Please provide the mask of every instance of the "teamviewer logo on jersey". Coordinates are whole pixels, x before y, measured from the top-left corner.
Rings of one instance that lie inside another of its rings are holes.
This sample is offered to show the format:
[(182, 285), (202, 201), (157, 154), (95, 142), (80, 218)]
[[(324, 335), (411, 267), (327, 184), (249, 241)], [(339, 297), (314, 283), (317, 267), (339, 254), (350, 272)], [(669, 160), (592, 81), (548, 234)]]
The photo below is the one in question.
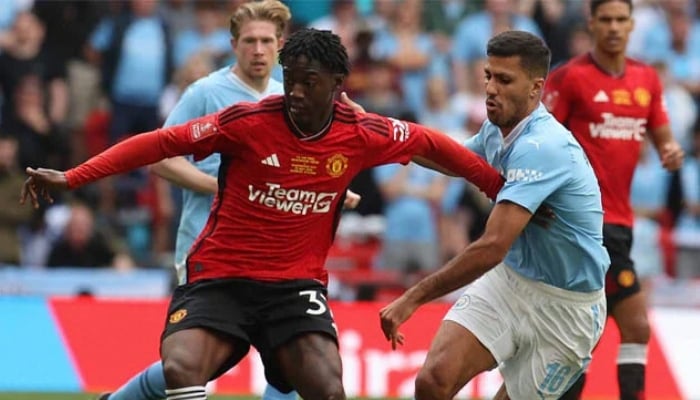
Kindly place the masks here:
[(280, 167), (280, 165), (278, 157), (276, 153), (267, 157), (261, 161), (262, 164), (274, 167)]
[(253, 185), (249, 185), (249, 201), (259, 204), (266, 207), (289, 213), (300, 215), (306, 215), (312, 213), (328, 213), (331, 209), (332, 203), (339, 193), (333, 192), (319, 192), (307, 190), (283, 188), (280, 184), (272, 183), (266, 183), (266, 189), (256, 189)]

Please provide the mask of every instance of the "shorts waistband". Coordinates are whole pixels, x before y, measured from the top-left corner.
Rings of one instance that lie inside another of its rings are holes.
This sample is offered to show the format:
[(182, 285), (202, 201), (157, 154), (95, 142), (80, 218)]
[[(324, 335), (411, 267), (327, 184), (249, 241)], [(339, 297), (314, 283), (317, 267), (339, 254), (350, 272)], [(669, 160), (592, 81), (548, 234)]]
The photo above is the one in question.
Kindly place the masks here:
[(605, 294), (603, 289), (590, 292), (581, 292), (568, 290), (560, 288), (522, 276), (506, 264), (502, 263), (497, 266), (493, 269), (499, 274), (510, 284), (516, 286), (521, 290), (526, 290), (535, 294), (540, 293), (544, 293), (549, 296), (553, 297), (563, 302), (581, 304), (595, 302), (604, 298)]

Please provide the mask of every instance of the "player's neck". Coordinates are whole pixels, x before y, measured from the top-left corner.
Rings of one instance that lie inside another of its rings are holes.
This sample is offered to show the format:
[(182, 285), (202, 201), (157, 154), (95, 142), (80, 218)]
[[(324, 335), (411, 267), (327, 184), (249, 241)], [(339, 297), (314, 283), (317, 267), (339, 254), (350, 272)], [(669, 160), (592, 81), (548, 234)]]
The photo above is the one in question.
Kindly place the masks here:
[(234, 75), (237, 76), (240, 80), (251, 88), (260, 93), (265, 92), (270, 79), (270, 75), (260, 78), (253, 78), (245, 74), (237, 63), (231, 69)]
[(600, 69), (613, 76), (620, 76), (624, 74), (625, 66), (625, 53), (617, 53), (613, 54), (604, 52), (596, 48), (591, 51), (591, 56), (593, 60), (598, 66)]
[(313, 137), (326, 130), (332, 121), (333, 111), (333, 106), (331, 106), (329, 110), (324, 114), (322, 118), (317, 121), (311, 121), (306, 124), (299, 124), (294, 120), (293, 116), (288, 113), (288, 119), (291, 123), (293, 129), (300, 135), (304, 137)]

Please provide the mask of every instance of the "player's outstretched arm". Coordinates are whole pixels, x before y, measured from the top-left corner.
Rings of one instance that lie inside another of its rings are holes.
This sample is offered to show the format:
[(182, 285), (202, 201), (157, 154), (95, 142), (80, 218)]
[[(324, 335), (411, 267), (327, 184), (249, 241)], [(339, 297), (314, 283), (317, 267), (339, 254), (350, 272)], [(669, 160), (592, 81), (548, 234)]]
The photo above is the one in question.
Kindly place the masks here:
[(473, 183), (490, 198), (494, 201), (504, 183), (504, 179), (497, 171), (478, 155), (467, 149), (443, 133), (418, 125), (413, 125), (424, 131), (422, 137), (424, 141), (419, 147), (419, 153), (413, 156), (412, 160), (433, 169), (451, 176), (460, 176)]
[(508, 201), (502, 201), (496, 204), (489, 217), (483, 235), (436, 272), (428, 276), (406, 291), (403, 295), (380, 311), (380, 317), (381, 327), (386, 339), (392, 342), (392, 348), (396, 348), (396, 344), (403, 341), (403, 336), (398, 331), (399, 326), (409, 318), (417, 308), (424, 304), (447, 294), (463, 286), (472, 282), (502, 261), (508, 250), (530, 220), (532, 215), (526, 208)]

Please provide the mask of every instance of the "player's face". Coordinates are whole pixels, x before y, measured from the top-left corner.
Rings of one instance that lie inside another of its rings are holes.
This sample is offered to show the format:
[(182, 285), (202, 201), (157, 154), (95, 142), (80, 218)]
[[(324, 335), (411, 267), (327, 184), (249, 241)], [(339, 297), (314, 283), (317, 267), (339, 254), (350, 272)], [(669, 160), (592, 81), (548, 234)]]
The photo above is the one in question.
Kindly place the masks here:
[(531, 109), (532, 105), (538, 101), (544, 79), (531, 77), (521, 65), (519, 56), (503, 57), (488, 56), (484, 69), (485, 75), (487, 116), (489, 120), (507, 134), (519, 122), (527, 116)]
[(271, 71), (277, 60), (277, 52), (282, 44), (282, 40), (278, 39), (276, 25), (270, 21), (260, 20), (251, 20), (241, 25), (238, 37), (231, 40), (232, 45), (236, 58), (237, 64), (244, 76), (251, 80), (267, 79), (270, 77)]
[(593, 36), (596, 48), (606, 54), (617, 54), (624, 53), (630, 34), (634, 27), (634, 23), (629, 5), (621, 1), (611, 1), (602, 4), (598, 7), (595, 13), (589, 20), (589, 29)]
[(303, 55), (295, 59), (287, 60), (283, 65), (285, 103), (290, 116), (299, 127), (306, 131), (314, 130), (320, 124), (326, 123), (322, 120), (328, 117), (336, 93), (343, 81), (342, 76), (328, 71), (316, 60), (310, 60)]

